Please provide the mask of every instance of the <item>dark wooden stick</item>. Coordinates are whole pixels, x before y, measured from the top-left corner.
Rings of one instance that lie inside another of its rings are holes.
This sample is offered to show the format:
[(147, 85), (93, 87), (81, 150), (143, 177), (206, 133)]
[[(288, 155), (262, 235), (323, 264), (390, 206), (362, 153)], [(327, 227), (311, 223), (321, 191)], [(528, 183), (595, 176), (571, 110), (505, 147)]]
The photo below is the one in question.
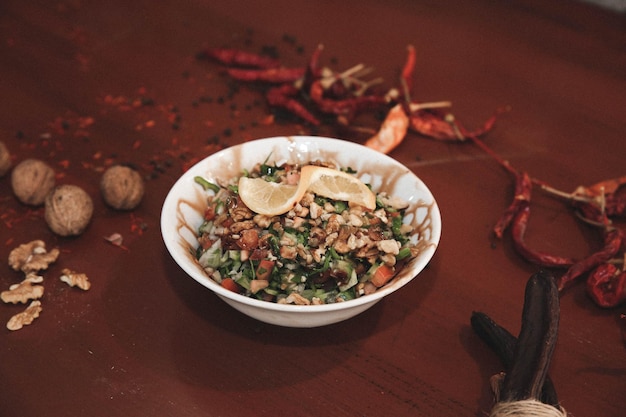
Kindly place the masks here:
[[(471, 318), (471, 325), (475, 333), (480, 337), (499, 358), (505, 368), (505, 372), (509, 372), (514, 360), (515, 349), (517, 344), (517, 338), (506, 329), (498, 324), (490, 317), (486, 314), (482, 312), (473, 312)], [(543, 387), (541, 397), (541, 402), (554, 406), (555, 408), (559, 408), (559, 402), (557, 393), (554, 385), (548, 374), (546, 377)]]
[(500, 401), (516, 401), (528, 399), (540, 399), (558, 334), (559, 312), (559, 296), (555, 279), (552, 274), (546, 271), (541, 271), (531, 276), (526, 286), (521, 328), (516, 346), (512, 365), (505, 376), (502, 386)]

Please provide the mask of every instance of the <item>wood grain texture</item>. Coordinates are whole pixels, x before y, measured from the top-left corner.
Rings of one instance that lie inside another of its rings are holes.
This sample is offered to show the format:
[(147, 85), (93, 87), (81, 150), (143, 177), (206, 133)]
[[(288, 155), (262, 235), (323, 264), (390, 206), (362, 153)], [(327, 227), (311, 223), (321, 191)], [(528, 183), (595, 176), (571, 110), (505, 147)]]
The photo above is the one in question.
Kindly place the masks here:
[[(483, 311), (517, 335), (526, 279), (538, 269), (517, 257), (508, 237), (492, 245), (489, 232), (513, 196), (513, 179), (482, 151), (468, 144), (450, 144), (411, 135), (390, 155), (416, 172), (434, 193), (443, 215), (443, 240), (429, 267), (414, 282), (353, 320), (324, 328), (303, 330), (267, 326), (239, 314), (183, 274), (166, 252), (159, 231), (160, 206), (169, 188), (187, 165), (227, 145), (255, 138), (311, 131), (292, 121), (263, 125), (268, 110), (257, 88), (242, 86), (234, 90), (215, 63), (195, 60), (196, 53), (206, 46), (226, 46), (258, 51), (265, 46), (275, 47), (286, 66), (303, 65), (318, 43), (324, 43), (323, 63), (343, 70), (363, 61), (390, 86), (400, 70), (409, 42), (418, 52), (414, 98), (421, 101), (451, 100), (456, 117), (469, 127), (479, 126), (498, 106), (511, 106), (484, 141), (512, 164), (564, 191), (624, 174), (626, 83), (624, 16), (575, 1), (368, 1), (174, 1), (4, 1), (0, 3), (0, 136), (16, 162), (31, 156), (46, 160), (58, 170), (58, 182), (80, 185), (94, 197), (94, 219), (79, 238), (58, 238), (46, 227), (41, 210), (26, 210), (12, 196), (9, 176), (0, 178), (0, 261), (15, 245), (39, 238), (62, 251), (59, 261), (47, 272), (41, 317), (19, 332), (0, 331), (0, 416), (307, 416), (482, 416), (493, 405), (488, 379), (503, 368), (498, 359), (470, 329), (471, 311)], [(559, 337), (550, 372), (563, 406), (574, 416), (621, 416), (626, 408), (625, 346), (620, 327), (625, 309), (599, 310), (578, 285), (562, 295)], [(525, 241), (537, 249), (576, 258), (601, 245), (600, 236), (578, 222), (563, 203), (536, 193)], [(97, 193), (102, 167), (114, 162), (133, 164), (147, 179), (142, 205), (130, 213), (108, 209)], [(87, 273), (93, 286), (88, 292), (76, 292), (57, 280), (63, 267)], [(366, 137), (324, 126), (318, 133), (363, 143)], [(0, 264), (0, 287), (5, 288), (21, 279), (19, 274)], [(127, 251), (110, 244), (102, 237), (121, 232)], [(5, 322), (22, 307), (1, 305), (0, 322)]]

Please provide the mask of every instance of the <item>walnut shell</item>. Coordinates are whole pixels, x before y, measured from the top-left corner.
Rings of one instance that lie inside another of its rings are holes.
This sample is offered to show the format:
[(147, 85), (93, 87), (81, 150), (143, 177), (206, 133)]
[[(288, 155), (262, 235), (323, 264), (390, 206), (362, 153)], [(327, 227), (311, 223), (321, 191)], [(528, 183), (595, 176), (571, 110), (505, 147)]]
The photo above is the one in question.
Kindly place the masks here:
[(133, 169), (126, 166), (116, 165), (106, 170), (102, 177), (100, 185), (102, 195), (106, 203), (113, 208), (123, 210), (131, 210), (138, 206), (142, 199), (144, 194), (144, 182), (139, 173)]
[(55, 185), (55, 172), (48, 164), (40, 160), (34, 159), (26, 159), (21, 162), (14, 168), (11, 176), (11, 180), (13, 191), (16, 196), (22, 203), (35, 206), (38, 206), (44, 203), (46, 196)]
[(80, 187), (73, 185), (62, 185), (54, 188), (47, 196), (45, 202), (45, 220), (52, 231), (57, 234), (63, 236), (73, 236), (80, 235), (85, 229), (91, 220), (93, 212), (93, 202), (90, 196)]
[(0, 177), (2, 177), (7, 173), (11, 166), (11, 159), (10, 154), (6, 146), (3, 142), (0, 142)]

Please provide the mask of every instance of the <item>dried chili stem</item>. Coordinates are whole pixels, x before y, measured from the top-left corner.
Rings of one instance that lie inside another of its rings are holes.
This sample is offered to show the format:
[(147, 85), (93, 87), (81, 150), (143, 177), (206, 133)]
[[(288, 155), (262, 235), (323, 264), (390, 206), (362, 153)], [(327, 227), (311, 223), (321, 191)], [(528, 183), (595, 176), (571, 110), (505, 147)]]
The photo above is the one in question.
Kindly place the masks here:
[(381, 77), (379, 77), (372, 80), (368, 81), (355, 80), (360, 87), (353, 93), (356, 96), (361, 96), (374, 85), (382, 84), (385, 80)]
[(367, 73), (371, 72), (371, 69), (367, 69), (364, 64), (360, 63), (342, 72), (343, 73), (336, 74), (331, 71), (327, 75), (323, 76), (320, 82), (324, 89), (328, 89), (334, 83), (339, 80), (349, 79), (355, 79), (356, 75), (360, 73), (365, 70)]
[(453, 104), (449, 101), (439, 101), (435, 102), (412, 103), (409, 104), (409, 110), (412, 112), (423, 110), (441, 108), (450, 108)]
[(488, 146), (479, 138), (475, 135), (463, 135), (454, 115), (450, 113), (446, 115), (445, 120), (451, 125), (455, 132), (459, 140), (462, 141), (469, 139), (477, 146), (486, 153), (494, 159), (504, 168), (509, 172), (516, 176), (518, 175), (518, 171), (512, 167), (509, 161), (504, 159), (494, 151)]
[(542, 190), (548, 193), (561, 198), (571, 201), (576, 201), (586, 203), (593, 201), (590, 198), (562, 191), (550, 186), (544, 182), (533, 178), (532, 180), (534, 184), (538, 185)]

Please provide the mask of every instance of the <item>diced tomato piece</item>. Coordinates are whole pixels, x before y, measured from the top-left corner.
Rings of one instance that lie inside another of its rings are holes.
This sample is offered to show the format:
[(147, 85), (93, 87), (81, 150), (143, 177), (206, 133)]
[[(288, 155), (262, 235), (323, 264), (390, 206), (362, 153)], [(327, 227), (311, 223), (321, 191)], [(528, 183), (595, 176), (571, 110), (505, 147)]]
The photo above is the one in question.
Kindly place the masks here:
[(214, 241), (205, 236), (201, 236), (198, 240), (200, 245), (202, 248), (203, 249), (207, 249), (211, 247), (213, 245)]
[(270, 260), (266, 259), (262, 259), (264, 260), (261, 260), (257, 268), (256, 273), (256, 279), (263, 280), (269, 280), (269, 277), (271, 273), (275, 263), (275, 261)]
[(204, 215), (204, 219), (208, 221), (212, 220), (216, 217), (215, 206), (211, 205), (209, 205), (205, 210)]
[(224, 278), (221, 282), (221, 286), (229, 290), (238, 293), (242, 292), (241, 291), (241, 286), (235, 282), (232, 278)]
[(382, 264), (377, 268), (372, 277), (369, 281), (377, 287), (380, 287), (384, 285), (394, 276), (395, 272), (394, 268), (385, 264)]

